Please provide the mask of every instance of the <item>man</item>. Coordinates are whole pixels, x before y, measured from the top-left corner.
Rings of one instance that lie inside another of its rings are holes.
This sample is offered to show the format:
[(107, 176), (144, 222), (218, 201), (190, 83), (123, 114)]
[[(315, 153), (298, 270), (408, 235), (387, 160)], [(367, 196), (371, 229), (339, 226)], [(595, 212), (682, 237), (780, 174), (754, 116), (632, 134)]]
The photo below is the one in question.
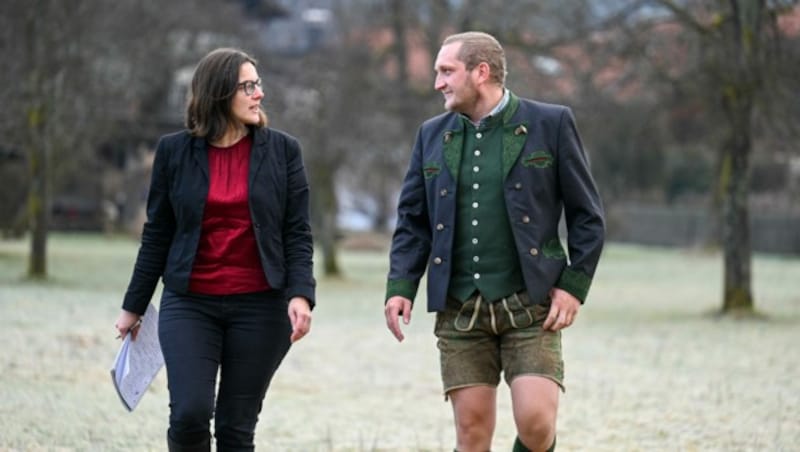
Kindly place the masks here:
[[(554, 451), (556, 416), (563, 375), (560, 330), (571, 325), (587, 295), (603, 245), (605, 227), (601, 203), (570, 109), (519, 98), (505, 88), (506, 63), (503, 49), (494, 37), (484, 33), (469, 32), (449, 36), (444, 42), (435, 61), (435, 89), (443, 93), (446, 112), (427, 121), (420, 126), (398, 204), (398, 220), (392, 242), (385, 308), (386, 325), (400, 342), (404, 338), (398, 318), (408, 325), (420, 278), (428, 270), (427, 297), (429, 312), (437, 312), (435, 332), (438, 340), (445, 397), (452, 401), (458, 452), (489, 451), (495, 425), (496, 391), (501, 372), (511, 389), (513, 412), (518, 434), (513, 451)], [(560, 241), (558, 226), (563, 211), (567, 228), (567, 255)]]

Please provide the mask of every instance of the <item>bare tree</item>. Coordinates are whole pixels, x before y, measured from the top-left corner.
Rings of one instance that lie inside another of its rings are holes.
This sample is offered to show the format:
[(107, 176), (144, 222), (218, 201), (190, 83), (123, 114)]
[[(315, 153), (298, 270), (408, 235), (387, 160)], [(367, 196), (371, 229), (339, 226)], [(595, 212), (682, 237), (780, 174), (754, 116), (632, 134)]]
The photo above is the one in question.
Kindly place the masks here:
[[(329, 277), (339, 276), (341, 272), (337, 259), (338, 215), (340, 211), (339, 189), (343, 189), (359, 198), (361, 206), (368, 203), (378, 207), (368, 210), (377, 228), (385, 229), (402, 165), (398, 163), (397, 156), (406, 154), (412, 133), (405, 130), (405, 125), (418, 116), (419, 107), (409, 100), (407, 50), (404, 38), (397, 39), (396, 34), (404, 35), (408, 18), (402, 2), (382, 3), (349, 1), (350, 10), (334, 10), (336, 38), (309, 53), (297, 57), (280, 60), (275, 69), (279, 75), (275, 91), (284, 93), (279, 114), (275, 115), (275, 124), (298, 136), (303, 144), (305, 161), (312, 188), (312, 218), (315, 240), (322, 253), (323, 273)], [(379, 44), (387, 34), (391, 36), (388, 45)]]
[[(525, 32), (525, 23), (534, 19), (522, 10), (523, 6), (533, 7), (531, 2), (513, 2), (518, 12), (502, 22), (485, 23), (486, 14), (472, 14), (471, 27), (492, 30), (503, 38), (512, 57), (515, 48), (526, 53), (544, 53), (557, 57), (562, 66), (570, 62), (562, 51), (566, 49), (581, 57), (572, 62), (570, 74), (577, 87), (587, 87), (572, 98), (577, 108), (586, 108), (598, 96), (591, 89), (608, 92), (617, 105), (627, 110), (613, 115), (628, 120), (627, 131), (621, 128), (614, 147), (631, 150), (625, 158), (614, 158), (613, 148), (599, 149), (605, 161), (635, 163), (646, 138), (662, 137), (647, 148), (648, 156), (620, 173), (629, 188), (646, 189), (646, 180), (637, 181), (636, 175), (658, 175), (658, 143), (687, 141), (687, 130), (669, 130), (676, 107), (702, 112), (703, 116), (695, 115), (695, 143), (701, 147), (711, 144), (719, 137), (715, 194), (720, 204), (721, 236), (725, 268), (722, 312), (753, 312), (751, 262), (752, 252), (749, 211), (750, 177), (755, 136), (754, 122), (759, 118), (770, 127), (786, 129), (787, 117), (776, 114), (778, 105), (785, 105), (786, 92), (796, 92), (799, 62), (778, 25), (781, 16), (788, 13), (798, 14), (797, 1), (739, 0), (658, 0), (646, 1), (628, 0), (605, 4), (605, 11), (598, 13), (597, 2), (571, 0), (563, 3), (562, 13), (550, 10), (547, 1), (540, 5), (540, 14), (569, 31), (547, 28), (536, 36)], [(633, 86), (639, 99), (627, 102), (623, 91), (613, 92), (613, 86), (604, 86), (600, 76), (605, 72), (618, 87)], [(610, 125), (608, 117), (596, 125), (590, 117), (588, 127), (601, 131)]]
[(24, 45), (15, 57), (18, 64), (13, 67), (15, 78), (20, 81), (16, 93), (5, 92), (3, 96), (11, 99), (9, 103), (16, 112), (20, 134), (15, 137), (26, 151), (29, 167), (28, 216), (31, 234), (31, 249), (28, 270), (29, 277), (40, 278), (46, 277), (46, 244), (52, 175), (50, 165), (52, 154), (81, 146), (78, 133), (60, 136), (65, 127), (78, 131), (92, 108), (87, 96), (79, 94), (92, 91), (91, 79), (83, 69), (93, 62), (85, 57), (91, 52), (86, 47), (90, 37), (86, 25), (96, 20), (96, 12), (86, 1), (68, 5), (58, 1), (38, 0), (34, 4), (4, 3), (10, 17), (18, 17), (17, 36), (22, 36)]
[[(176, 68), (175, 54), (181, 39), (197, 27), (214, 25), (224, 31), (224, 21), (215, 18), (216, 14), (231, 8), (230, 4), (191, 3), (191, 9), (185, 0), (165, 3), (154, 0), (108, 2), (101, 0), (79, 0), (68, 2), (53, 0), (9, 0), (0, 4), (0, 52), (7, 63), (3, 71), (13, 82), (0, 85), (0, 93), (5, 109), (2, 129), (10, 147), (23, 149), (29, 166), (27, 214), (31, 239), (28, 273), (31, 278), (44, 278), (47, 274), (47, 240), (53, 183), (66, 178), (90, 179), (99, 173), (94, 153), (100, 143), (122, 124), (129, 128), (139, 124), (154, 111), (143, 112), (141, 102), (152, 88), (147, 75), (165, 76), (159, 69)], [(186, 12), (190, 10), (195, 11), (188, 20)]]
[[(339, 206), (335, 183), (335, 175), (343, 163), (343, 153), (346, 148), (338, 145), (340, 137), (336, 128), (340, 123), (341, 107), (348, 109), (353, 105), (344, 106), (340, 103), (344, 100), (336, 90), (338, 80), (337, 73), (320, 60), (314, 62), (304, 59), (299, 64), (305, 69), (301, 73), (309, 75), (310, 79), (283, 80), (283, 109), (276, 124), (286, 124), (286, 128), (299, 138), (303, 145), (305, 166), (308, 171), (311, 189), (311, 219), (315, 240), (321, 249), (324, 275), (328, 277), (336, 277), (341, 275), (336, 244)], [(297, 75), (301, 72), (290, 69), (288, 74)], [(330, 59), (324, 62), (335, 64)]]
[[(631, 165), (618, 175), (625, 179), (625, 186), (646, 189), (648, 182), (666, 183), (657, 171), (665, 152), (654, 152), (660, 142), (664, 147), (670, 138), (681, 140), (674, 134), (686, 134), (686, 130), (669, 130), (673, 106), (703, 112), (702, 136), (696, 140), (700, 147), (721, 135), (717, 156), (716, 196), (720, 203), (721, 233), (725, 269), (722, 312), (752, 311), (754, 304), (751, 283), (751, 239), (748, 203), (756, 118), (770, 117), (771, 127), (782, 128), (788, 121), (779, 115), (769, 116), (783, 100), (774, 94), (796, 91), (799, 61), (786, 42), (778, 22), (782, 14), (797, 13), (797, 0), (692, 0), (680, 1), (670, 0), (599, 2), (569, 0), (560, 3), (519, 1), (503, 2), (502, 7), (491, 2), (459, 2), (461, 9), (454, 9), (453, 4), (439, 5), (458, 20), (459, 28), (486, 30), (498, 36), (506, 45), (511, 65), (518, 50), (522, 57), (541, 54), (555, 57), (561, 66), (571, 70), (563, 76), (573, 81), (573, 88), (584, 88), (570, 99), (577, 109), (590, 107), (592, 102), (600, 101), (610, 107), (625, 108), (626, 114), (615, 114), (613, 118), (626, 118), (627, 126), (618, 127), (618, 137), (607, 137), (609, 147), (600, 150), (603, 160)], [(619, 87), (638, 85), (636, 101), (624, 100), (625, 93), (602, 83), (601, 74), (611, 74), (610, 79)], [(587, 114), (585, 124), (599, 132), (609, 128), (609, 117), (597, 123)], [(647, 148), (647, 158), (640, 150), (647, 139), (661, 136)], [(529, 81), (533, 72), (522, 63), (522, 73)], [(646, 60), (651, 68), (644, 74), (638, 73)], [(614, 149), (631, 151), (614, 159)], [(543, 78), (533, 84), (540, 90), (545, 86)], [(596, 92), (610, 94), (606, 102)], [(569, 53), (580, 56), (570, 62)], [(697, 99), (706, 100), (697, 106)]]
[[(769, 111), (769, 104), (776, 101), (771, 95), (782, 82), (774, 74), (783, 72), (780, 67), (797, 67), (799, 61), (787, 61), (781, 49), (782, 35), (777, 21), (781, 14), (794, 11), (796, 1), (739, 0), (678, 2), (670, 0), (658, 0), (657, 4), (663, 6), (682, 27), (684, 31), (695, 38), (691, 43), (696, 58), (685, 75), (691, 75), (710, 96), (710, 107), (717, 111), (724, 127), (721, 131), (723, 135), (718, 151), (718, 167), (716, 191), (721, 207), (722, 244), (724, 257), (724, 283), (722, 312), (752, 312), (754, 308), (751, 265), (752, 253), (749, 207), (750, 181), (754, 136), (754, 121), (757, 114)], [(784, 118), (776, 118), (779, 123)]]

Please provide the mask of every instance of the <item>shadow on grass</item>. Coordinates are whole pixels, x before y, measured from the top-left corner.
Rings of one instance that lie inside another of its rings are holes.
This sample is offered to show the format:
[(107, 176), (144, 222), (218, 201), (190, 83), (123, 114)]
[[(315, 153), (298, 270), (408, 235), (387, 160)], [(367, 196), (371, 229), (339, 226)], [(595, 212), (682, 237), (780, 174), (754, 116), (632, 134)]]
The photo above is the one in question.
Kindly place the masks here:
[(780, 317), (773, 314), (766, 313), (754, 308), (752, 309), (738, 309), (728, 310), (716, 309), (704, 312), (702, 316), (714, 321), (725, 322), (727, 321), (732, 322), (765, 323), (792, 323), (800, 321), (800, 318), (793, 316), (784, 316)]

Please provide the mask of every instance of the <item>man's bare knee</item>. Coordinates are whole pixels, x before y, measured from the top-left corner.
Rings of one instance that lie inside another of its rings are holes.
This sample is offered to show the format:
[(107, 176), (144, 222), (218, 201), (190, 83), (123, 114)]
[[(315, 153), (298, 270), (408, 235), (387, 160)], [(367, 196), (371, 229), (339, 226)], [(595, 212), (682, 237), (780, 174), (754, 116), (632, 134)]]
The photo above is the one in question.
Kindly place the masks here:
[(518, 435), (521, 441), (532, 451), (537, 452), (547, 450), (551, 445), (555, 437), (555, 423), (551, 416), (541, 412), (537, 413), (532, 413), (524, 419), (520, 419), (517, 423)]
[(552, 445), (555, 435), (559, 390), (557, 385), (552, 381), (545, 378), (533, 376), (521, 376), (511, 381), (514, 417), (520, 439), (527, 448), (535, 452), (545, 451)]
[(459, 452), (476, 451), (484, 451), (489, 450), (494, 428), (494, 416), (490, 410), (477, 410), (463, 411), (458, 412), (455, 417), (458, 447)]
[(495, 390), (491, 387), (478, 386), (460, 389), (451, 392), (450, 397), (453, 404), (455, 422), (457, 437), (457, 451), (462, 452), (484, 452), (490, 449), (495, 426)]

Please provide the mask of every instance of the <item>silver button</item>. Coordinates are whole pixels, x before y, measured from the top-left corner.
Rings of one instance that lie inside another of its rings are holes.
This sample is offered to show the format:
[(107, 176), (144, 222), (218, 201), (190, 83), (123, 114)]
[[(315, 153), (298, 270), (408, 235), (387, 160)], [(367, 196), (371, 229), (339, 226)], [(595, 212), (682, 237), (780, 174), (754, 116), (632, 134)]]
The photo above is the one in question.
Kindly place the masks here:
[(480, 171), (480, 168), (478, 166), (474, 166), (473, 169), (474, 172), (476, 173)]
[(473, 185), (473, 189), (476, 190), (478, 190), (480, 186), (479, 183), (474, 183)]
[(483, 135), (481, 134), (483, 133), (477, 132), (479, 133), (475, 133), (477, 134), (475, 135), (477, 139), (481, 139)]
[(516, 184), (515, 182), (514, 188), (517, 190), (521, 190), (522, 186), (523, 185), (519, 182), (517, 182)]
[(477, 202), (473, 202), (472, 205), (473, 208), (477, 208), (479, 207), (479, 203)]
[(442, 231), (444, 229), (444, 225), (440, 223), (436, 225), (436, 229), (439, 231)]
[(539, 252), (537, 248), (531, 248), (530, 253), (533, 256), (537, 256)]
[(446, 189), (442, 189), (440, 192), (440, 196), (444, 197), (445, 196), (448, 194), (448, 190)]
[(474, 279), (480, 279), (480, 275), (479, 273), (475, 273), (474, 275)]
[(473, 244), (478, 244), (478, 240), (477, 238), (473, 238), (472, 241)]
[(479, 256), (474, 256), (473, 259), (473, 261), (477, 263), (477, 261), (478, 263), (480, 259)]
[(522, 217), (522, 222), (526, 224), (529, 223), (530, 223), (530, 217), (526, 215)]
[(436, 263), (437, 265), (442, 263), (442, 259), (440, 257), (436, 257), (436, 259), (435, 257), (433, 261), (435, 265)]
[(479, 225), (478, 224), (478, 220), (477, 219), (473, 219), (472, 221), (472, 225), (475, 226)]
[(476, 156), (480, 156), (481, 155), (481, 151), (476, 149), (474, 152), (475, 157)]

